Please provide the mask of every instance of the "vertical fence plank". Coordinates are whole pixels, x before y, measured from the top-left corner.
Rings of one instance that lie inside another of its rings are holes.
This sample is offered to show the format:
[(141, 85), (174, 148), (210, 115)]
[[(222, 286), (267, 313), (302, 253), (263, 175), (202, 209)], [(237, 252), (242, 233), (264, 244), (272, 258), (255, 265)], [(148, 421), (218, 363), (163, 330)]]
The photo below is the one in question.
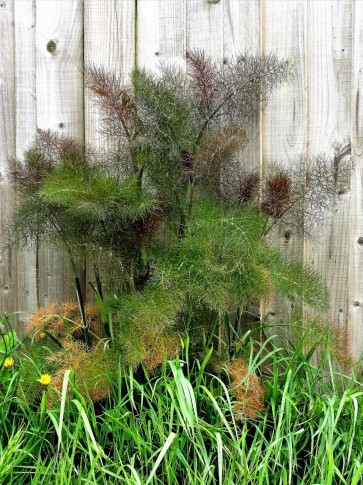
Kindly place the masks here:
[(223, 25), (224, 55), (228, 57), (244, 52), (253, 53), (258, 53), (260, 49), (260, 0), (248, 0), (241, 2), (238, 0), (225, 0), (223, 7)]
[(186, 24), (187, 50), (199, 49), (203, 51), (214, 59), (222, 61), (223, 57), (223, 2), (214, 3), (203, 0), (188, 0), (186, 6)]
[[(135, 57), (135, 28), (136, 4), (135, 0), (125, 0), (121, 2), (117, 0), (85, 0), (84, 7), (84, 62), (85, 66), (103, 67), (108, 71), (114, 72), (129, 83), (129, 75), (134, 65)], [(100, 122), (100, 113), (92, 98), (92, 94), (85, 89), (85, 138), (86, 144), (102, 152), (116, 148), (116, 142), (107, 139), (106, 135), (99, 130)], [(87, 281), (95, 282), (94, 270), (94, 262), (89, 258), (87, 262)], [(99, 264), (103, 273), (107, 272), (108, 259), (103, 257)], [(86, 285), (87, 299), (91, 300), (94, 295), (90, 285)]]
[(185, 37), (186, 21), (186, 0), (138, 0), (138, 36), (137, 56), (139, 68), (143, 68), (154, 69), (160, 62), (164, 62), (172, 64), (182, 69), (185, 69), (185, 61), (186, 41)]
[(274, 53), (280, 57), (291, 61), (293, 66), (293, 79), (276, 90), (264, 113), (262, 121), (263, 133), (262, 141), (263, 157), (267, 160), (285, 161), (290, 167), (295, 164), (297, 155), (304, 153), (306, 148), (307, 99), (306, 82), (307, 22), (307, 5), (305, 0), (299, 0), (292, 2), (288, 0), (281, 0), (277, 2), (266, 2), (264, 12), (264, 19), (262, 27), (263, 49), (265, 54)]
[[(241, 2), (238, 0), (225, 0), (223, 7), (223, 56), (226, 60), (239, 54), (259, 54), (261, 46), (260, 43), (260, 29), (261, 15), (260, 0), (248, 0)], [(254, 170), (258, 173), (260, 170), (261, 145), (260, 140), (260, 121), (258, 119), (246, 128), (247, 144), (236, 155), (240, 164), (248, 170)], [(260, 312), (260, 301), (251, 301), (248, 305), (244, 324), (248, 327), (251, 322), (255, 324), (256, 319)]]
[[(308, 2), (309, 16), (309, 60), (308, 83), (309, 98), (308, 103), (308, 154), (312, 156), (323, 152), (334, 155), (334, 144), (349, 141), (351, 124), (351, 100), (350, 96), (351, 76), (352, 43), (351, 34), (352, 4), (351, 0), (331, 1), (314, 0)], [(306, 262), (315, 268), (322, 274), (330, 294), (330, 318), (333, 324), (338, 324), (344, 332), (347, 328), (348, 307), (350, 208), (350, 193), (348, 191), (339, 197), (338, 206), (332, 217), (328, 218), (326, 227), (322, 228), (318, 242), (307, 241), (305, 245), (304, 258)]]
[[(15, 193), (8, 181), (6, 175), (6, 159), (15, 156), (16, 152), (15, 125), (15, 37), (14, 6), (13, 2), (0, 2), (0, 120), (0, 248), (5, 245), (4, 228), (7, 220), (11, 213), (15, 203)], [(17, 292), (17, 261), (15, 252), (10, 248), (0, 254), (0, 313), (11, 312), (16, 308)]]
[[(15, 88), (16, 136), (16, 155), (19, 159), (23, 158), (24, 151), (32, 142), (36, 133), (37, 118), (36, 113), (36, 75), (35, 34), (35, 0), (17, 0), (14, 4), (15, 12), (15, 77), (16, 81)], [(21, 249), (18, 252), (17, 310), (21, 312), (19, 316), (19, 328), (24, 329), (24, 322), (28, 314), (35, 310), (38, 305), (38, 282), (35, 249)]]
[[(134, 63), (135, 43), (135, 0), (124, 0), (120, 2), (116, 0), (84, 0), (84, 65), (92, 65), (114, 71), (127, 80)], [(85, 94), (85, 140), (87, 144), (103, 149), (111, 146), (105, 136), (99, 132), (99, 114), (93, 103), (91, 94), (86, 89)]]
[(160, 0), (138, 0), (137, 21), (137, 36), (138, 42), (136, 47), (137, 51), (137, 63), (140, 68), (150, 69), (154, 69), (160, 60), (161, 50), (161, 44), (159, 20), (160, 15), (159, 8)]
[(160, 17), (161, 54), (163, 59), (176, 65), (185, 70), (186, 38), (186, 0), (161, 0), (159, 5)]
[[(261, 123), (262, 172), (267, 172), (270, 162), (277, 162), (288, 167), (292, 167), (296, 164), (298, 156), (306, 152), (307, 114), (306, 56), (307, 52), (307, 4), (305, 0), (293, 1), (283, 0), (278, 2), (266, 2), (263, 13), (262, 32), (263, 51), (266, 55), (271, 52), (292, 62), (294, 71), (292, 80), (276, 91), (262, 116)], [(291, 311), (291, 303), (284, 299), (278, 299), (262, 306), (262, 314), (267, 317), (269, 322), (279, 324), (286, 324), (288, 316)], [(303, 239), (289, 232), (285, 232), (274, 237), (272, 242), (274, 246), (294, 257), (302, 259)], [(281, 329), (276, 332), (285, 335), (285, 330)]]
[(351, 187), (352, 191), (350, 240), (349, 281), (348, 303), (349, 313), (349, 344), (354, 357), (358, 359), (362, 352), (363, 344), (363, 289), (362, 285), (363, 279), (363, 69), (363, 5), (361, 0), (356, 0), (353, 12), (353, 53), (352, 76), (352, 123), (351, 127), (352, 139), (352, 152), (355, 162), (355, 168), (352, 179)]
[[(223, 55), (225, 59), (232, 57), (245, 52), (249, 54), (259, 54), (261, 46), (260, 43), (260, 23), (261, 19), (260, 4), (259, 0), (248, 0), (244, 2), (237, 0), (226, 0), (223, 5), (224, 6), (223, 17)], [(259, 119), (252, 126), (247, 128), (247, 145), (242, 151), (239, 156), (243, 165), (259, 170), (260, 162), (260, 138)]]
[[(37, 0), (36, 5), (36, 79), (37, 101), (37, 120), (38, 128), (49, 129), (77, 137), (82, 141), (84, 133), (84, 127), (83, 78), (82, 74), (83, 58), (83, 0), (65, 0), (61, 2), (55, 0), (43, 1)], [(40, 253), (39, 267), (40, 273), (40, 304), (46, 304), (52, 301), (75, 298), (73, 286), (73, 275), (66, 255), (45, 246)]]

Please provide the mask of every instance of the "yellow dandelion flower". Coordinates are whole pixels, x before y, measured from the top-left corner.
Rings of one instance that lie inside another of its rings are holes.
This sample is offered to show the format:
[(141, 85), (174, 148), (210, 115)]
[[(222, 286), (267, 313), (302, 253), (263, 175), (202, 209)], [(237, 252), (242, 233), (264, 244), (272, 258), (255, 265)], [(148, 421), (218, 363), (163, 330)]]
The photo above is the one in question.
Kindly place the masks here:
[(48, 374), (43, 374), (37, 381), (41, 384), (45, 386), (49, 385), (51, 382), (51, 376)]
[(45, 332), (40, 332), (39, 334), (39, 338), (42, 340), (44, 340), (47, 336)]
[(6, 358), (3, 365), (6, 369), (11, 369), (9, 368), (13, 367), (14, 363), (14, 359), (12, 358)]

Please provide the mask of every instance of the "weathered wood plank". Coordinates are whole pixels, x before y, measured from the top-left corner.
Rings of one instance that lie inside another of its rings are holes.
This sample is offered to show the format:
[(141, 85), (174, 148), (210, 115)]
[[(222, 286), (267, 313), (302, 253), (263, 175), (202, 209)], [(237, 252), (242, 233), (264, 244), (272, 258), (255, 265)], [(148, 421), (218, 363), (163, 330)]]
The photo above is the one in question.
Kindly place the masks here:
[(230, 57), (242, 52), (255, 53), (259, 53), (260, 49), (260, 0), (249, 0), (242, 2), (238, 0), (225, 0), (223, 7), (223, 24), (224, 56)]
[(186, 6), (186, 23), (187, 49), (199, 49), (203, 51), (214, 59), (219, 60), (223, 60), (223, 2), (218, 3), (198, 0), (188, 0)]
[(186, 8), (187, 0), (161, 0), (159, 4), (159, 10), (160, 14), (159, 19), (160, 25), (159, 23), (161, 42), (161, 54), (163, 59), (176, 65), (182, 69), (185, 69), (186, 41)]
[[(120, 2), (116, 0), (85, 0), (84, 5), (84, 62), (85, 66), (93, 65), (98, 67), (102, 66), (106, 69), (117, 73), (127, 80), (134, 63), (135, 45), (135, 0), (124, 0)], [(93, 103), (91, 94), (86, 89), (85, 94), (85, 139), (86, 143), (102, 149), (112, 146), (103, 134), (99, 132), (100, 115)]]
[(159, 0), (138, 0), (137, 21), (137, 44), (136, 48), (137, 52), (137, 63), (140, 68), (150, 69), (154, 69), (160, 60), (161, 50), (161, 43), (159, 21), (160, 14), (159, 9)]
[(348, 301), (349, 317), (348, 321), (349, 339), (348, 344), (354, 357), (358, 358), (363, 350), (363, 234), (363, 69), (363, 4), (360, 0), (356, 0), (353, 11), (353, 25), (352, 92), (351, 106), (352, 114), (351, 132), (352, 136), (352, 153), (356, 164), (351, 183), (352, 196), (351, 205), (350, 232), (349, 286), (348, 291)]
[[(259, 54), (261, 46), (260, 43), (261, 38), (260, 33), (261, 9), (259, 0), (249, 0), (242, 2), (238, 0), (225, 0), (223, 7), (223, 58), (226, 59), (232, 58), (241, 53), (255, 54)], [(257, 119), (251, 126), (246, 127), (246, 132), (247, 142), (241, 151), (236, 154), (241, 169), (260, 171), (261, 158), (260, 127), (260, 120)], [(248, 306), (248, 314), (245, 318), (247, 327), (251, 320), (254, 325), (259, 314), (261, 310), (259, 301), (251, 301)]]
[[(60, 2), (56, 0), (52, 0), (45, 2), (38, 0), (36, 4), (36, 81), (37, 103), (37, 122), (38, 128), (49, 129), (77, 137), (82, 141), (84, 134), (84, 121), (83, 82), (82, 70), (83, 60), (83, 2), (79, 0), (67, 0)], [(40, 281), (40, 304), (43, 305), (56, 300), (74, 299), (73, 276), (67, 257), (51, 248), (43, 248), (40, 253), (39, 261)]]
[[(124, 0), (120, 2), (116, 0), (85, 0), (84, 7), (84, 66), (102, 67), (109, 71), (116, 73), (127, 82), (135, 61), (135, 21), (136, 13), (134, 0)], [(109, 149), (113, 149), (118, 143), (114, 140), (109, 140), (105, 134), (100, 132), (100, 112), (94, 103), (90, 92), (85, 89), (85, 140), (87, 144), (103, 152)], [(94, 267), (94, 262), (90, 256), (87, 262), (87, 269), (86, 280), (95, 282)], [(90, 285), (86, 284), (87, 300), (91, 301), (94, 295)], [(108, 261), (103, 258), (97, 263), (102, 267), (103, 271), (107, 270)]]
[[(296, 163), (298, 156), (306, 153), (307, 113), (307, 36), (307, 1), (301, 0), (292, 2), (288, 0), (282, 0), (278, 2), (266, 2), (263, 9), (261, 26), (262, 50), (264, 54), (274, 53), (282, 58), (292, 60), (294, 73), (292, 80), (277, 90), (274, 94), (261, 118), (261, 167), (262, 173), (268, 172), (268, 167), (271, 162), (277, 162), (287, 167), (293, 167)], [(288, 316), (291, 311), (291, 303), (282, 298), (262, 306), (262, 316), (268, 316), (268, 320), (272, 323), (280, 324), (287, 323)], [(302, 258), (303, 240), (288, 232), (274, 237), (273, 242), (274, 246), (294, 257)], [(284, 329), (278, 332), (284, 334)]]
[[(15, 37), (14, 4), (10, 2), (0, 2), (0, 9), (0, 125), (0, 247), (5, 246), (4, 228), (15, 204), (15, 194), (6, 177), (6, 159), (15, 156), (16, 152), (15, 123), (15, 73), (14, 69), (15, 49)], [(13, 250), (9, 249), (0, 255), (0, 315), (6, 312), (11, 313), (16, 309), (17, 295), (17, 260)]]
[(161, 62), (170, 63), (182, 69), (185, 69), (186, 33), (186, 0), (139, 0), (138, 3), (137, 27), (138, 33), (137, 59), (139, 67), (153, 69)]
[[(323, 152), (334, 154), (334, 144), (345, 142), (350, 139), (351, 119), (351, 107), (350, 88), (351, 78), (352, 40), (351, 36), (352, 2), (348, 0), (326, 2), (319, 0), (309, 3), (309, 51), (308, 90), (309, 94), (308, 105), (308, 155), (313, 156)], [(327, 221), (326, 227), (321, 230), (318, 242), (307, 241), (304, 250), (304, 260), (315, 268), (322, 274), (330, 294), (330, 318), (333, 324), (338, 324), (343, 331), (347, 331), (348, 308), (350, 215), (350, 193), (348, 191), (339, 197), (337, 210)]]
[[(225, 59), (232, 57), (245, 52), (249, 54), (259, 54), (261, 46), (260, 43), (261, 38), (260, 31), (261, 12), (259, 0), (250, 0), (243, 2), (236, 0), (226, 0), (223, 5), (224, 9), (223, 14), (223, 55)], [(260, 124), (258, 119), (253, 125), (247, 128), (247, 144), (239, 155), (242, 165), (251, 168), (259, 170), (261, 153), (260, 148)]]
[[(37, 118), (36, 113), (36, 72), (35, 27), (35, 0), (18, 0), (14, 3), (15, 13), (15, 80), (16, 142), (16, 155), (19, 159), (23, 158), (24, 151), (31, 143), (36, 133)], [(38, 305), (38, 291), (39, 284), (36, 266), (36, 251), (28, 249), (18, 249), (18, 256), (17, 306), (16, 310), (20, 311), (19, 318), (19, 327), (21, 331), (24, 327), (24, 322), (28, 314), (35, 310)]]

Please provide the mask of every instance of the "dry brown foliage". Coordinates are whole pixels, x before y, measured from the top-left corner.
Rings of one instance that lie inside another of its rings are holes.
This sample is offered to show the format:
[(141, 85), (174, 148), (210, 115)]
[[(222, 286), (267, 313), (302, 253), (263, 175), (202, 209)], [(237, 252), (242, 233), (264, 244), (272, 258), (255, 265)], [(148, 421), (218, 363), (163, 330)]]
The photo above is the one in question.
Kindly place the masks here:
[(261, 209), (265, 214), (274, 219), (279, 219), (289, 207), (291, 196), (291, 181), (287, 173), (281, 172), (267, 180), (264, 187), (261, 204)]
[(105, 349), (100, 345), (96, 346), (90, 351), (84, 343), (82, 342), (69, 339), (65, 339), (62, 343), (63, 347), (62, 351), (53, 354), (47, 358), (48, 362), (57, 364), (59, 367), (58, 371), (52, 376), (52, 385), (60, 391), (62, 390), (64, 374), (67, 369), (71, 369), (74, 371), (77, 384), (82, 391), (86, 391), (84, 395), (88, 393), (92, 401), (96, 402), (108, 396), (110, 391), (110, 377), (116, 368), (115, 361), (116, 355), (109, 349)]
[[(35, 338), (37, 339), (40, 332), (47, 331), (59, 340), (65, 338), (69, 333), (76, 338), (82, 336), (82, 319), (77, 302), (64, 302), (62, 303), (54, 303), (40, 308), (31, 315), (27, 323), (26, 328), (28, 333), (36, 332)], [(99, 311), (97, 306), (93, 304), (89, 304), (85, 306), (85, 311), (90, 331), (95, 334), (99, 334), (102, 328)]]
[(102, 129), (107, 135), (117, 137), (124, 136), (130, 141), (134, 135), (136, 113), (130, 87), (125, 86), (120, 78), (115, 73), (111, 73), (102, 68), (91, 66), (85, 69), (84, 73), (85, 85), (94, 94), (95, 100), (99, 102), (102, 106), (103, 117), (102, 118)]
[(201, 180), (208, 186), (219, 191), (221, 183), (221, 175), (225, 170), (228, 163), (231, 159), (246, 141), (246, 132), (236, 127), (229, 127), (223, 129), (218, 133), (202, 141), (198, 149), (192, 158), (192, 170), (194, 180)]
[(196, 95), (200, 110), (204, 113), (208, 113), (210, 111), (217, 87), (216, 88), (217, 75), (217, 71), (211, 60), (206, 55), (203, 51), (188, 51), (186, 57), (188, 62), (190, 79), (191, 85)]
[(251, 373), (248, 365), (243, 357), (235, 359), (224, 366), (231, 380), (229, 385), (229, 389), (236, 399), (234, 406), (234, 410), (237, 418), (242, 419), (242, 414), (250, 418), (258, 418), (258, 413), (265, 410), (264, 399), (265, 391), (261, 385), (259, 378), (256, 373)]
[(256, 198), (258, 198), (259, 191), (260, 185), (260, 178), (259, 174), (255, 172), (249, 173), (243, 173), (240, 179), (239, 184), (237, 190), (237, 198), (240, 202), (245, 203), (250, 203), (254, 202)]
[(141, 344), (145, 352), (144, 364), (148, 371), (152, 372), (160, 365), (168, 359), (174, 359), (180, 349), (180, 337), (177, 335), (172, 333), (168, 334), (164, 332), (164, 335), (158, 336), (154, 329), (151, 329), (142, 334)]

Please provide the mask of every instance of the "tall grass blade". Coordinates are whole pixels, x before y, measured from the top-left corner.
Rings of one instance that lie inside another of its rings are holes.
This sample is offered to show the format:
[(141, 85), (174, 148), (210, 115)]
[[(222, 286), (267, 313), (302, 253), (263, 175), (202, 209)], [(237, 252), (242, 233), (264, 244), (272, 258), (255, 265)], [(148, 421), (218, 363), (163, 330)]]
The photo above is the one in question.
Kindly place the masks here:
[(216, 434), (217, 447), (218, 467), (218, 474), (219, 484), (222, 485), (223, 483), (223, 447), (221, 435), (218, 431)]
[(175, 433), (170, 433), (164, 445), (161, 450), (157, 459), (149, 476), (147, 480), (145, 485), (148, 485), (151, 481), (157, 470), (160, 464), (166, 453), (173, 441), (176, 435)]

